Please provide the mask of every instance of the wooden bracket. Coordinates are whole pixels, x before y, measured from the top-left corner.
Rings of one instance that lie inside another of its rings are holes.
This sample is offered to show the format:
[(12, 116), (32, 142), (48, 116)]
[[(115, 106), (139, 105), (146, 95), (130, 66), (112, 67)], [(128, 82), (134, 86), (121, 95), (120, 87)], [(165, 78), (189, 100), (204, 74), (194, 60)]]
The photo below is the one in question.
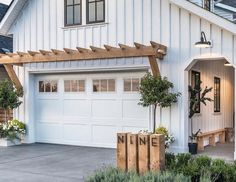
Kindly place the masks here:
[(13, 83), (17, 90), (19, 90), (23, 88), (14, 70), (12, 65), (6, 64), (8, 65), (4, 64), (5, 69), (7, 72), (9, 77)]
[(149, 57), (149, 61), (153, 76), (156, 77), (160, 76), (160, 70), (155, 56), (149, 56), (148, 59)]

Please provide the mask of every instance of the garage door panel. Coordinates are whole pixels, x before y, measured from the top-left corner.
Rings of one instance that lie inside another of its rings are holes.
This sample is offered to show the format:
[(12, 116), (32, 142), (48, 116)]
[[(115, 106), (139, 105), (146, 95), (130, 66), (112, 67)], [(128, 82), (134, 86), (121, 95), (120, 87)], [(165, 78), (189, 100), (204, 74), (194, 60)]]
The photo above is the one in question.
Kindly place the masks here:
[(71, 141), (74, 142), (79, 141), (79, 143), (86, 143), (91, 142), (91, 127), (88, 125), (71, 125), (67, 124), (65, 125), (64, 126), (64, 140), (67, 142)]
[(93, 100), (92, 103), (92, 117), (97, 118), (116, 118), (121, 116), (122, 112), (122, 106), (121, 102), (117, 102), (116, 100)]
[(63, 103), (64, 117), (65, 119), (70, 118), (85, 118), (90, 116), (91, 114), (91, 105), (89, 100), (77, 99), (73, 100), (69, 99), (68, 100), (64, 100)]
[(61, 109), (60, 105), (61, 105), (59, 100), (45, 100), (41, 99), (36, 101), (36, 120), (56, 120), (60, 119), (61, 115)]
[(137, 98), (137, 100), (123, 100), (123, 108), (122, 106), (123, 110), (123, 117), (124, 119), (128, 118), (139, 119), (144, 119), (148, 118), (148, 109), (146, 108), (144, 108), (141, 106), (137, 104), (140, 102)]
[(50, 142), (55, 143), (53, 142), (61, 141), (63, 137), (62, 138), (63, 131), (62, 126), (57, 124), (52, 124), (48, 123), (42, 124), (43, 123), (38, 123), (37, 126), (37, 140), (40, 142)]
[(92, 128), (92, 141), (96, 144), (113, 145), (115, 144), (116, 140), (116, 134), (118, 131), (117, 127), (115, 126), (96, 125), (93, 125)]
[(123, 127), (122, 132), (131, 132), (136, 133), (142, 130), (148, 130), (148, 128), (146, 127), (140, 127), (134, 126), (130, 126), (128, 127)]

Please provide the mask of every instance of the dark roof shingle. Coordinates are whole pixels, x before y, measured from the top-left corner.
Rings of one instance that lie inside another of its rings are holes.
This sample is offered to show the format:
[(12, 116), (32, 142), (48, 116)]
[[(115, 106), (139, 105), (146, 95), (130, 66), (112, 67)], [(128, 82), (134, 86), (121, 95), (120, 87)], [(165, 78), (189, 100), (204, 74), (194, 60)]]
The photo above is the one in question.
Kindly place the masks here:
[(236, 0), (224, 0), (220, 1), (220, 3), (230, 6), (236, 8)]
[(0, 22), (2, 20), (8, 9), (8, 5), (0, 3)]

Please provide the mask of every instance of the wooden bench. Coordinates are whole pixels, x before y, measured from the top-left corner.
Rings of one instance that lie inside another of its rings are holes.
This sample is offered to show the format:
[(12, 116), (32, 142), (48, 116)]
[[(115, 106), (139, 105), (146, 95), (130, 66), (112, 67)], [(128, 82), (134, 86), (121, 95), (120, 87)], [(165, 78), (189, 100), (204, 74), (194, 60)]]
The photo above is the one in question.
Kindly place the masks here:
[(198, 150), (203, 151), (204, 149), (204, 139), (208, 139), (209, 141), (209, 145), (212, 146), (216, 146), (215, 136), (219, 136), (219, 142), (223, 144), (225, 143), (225, 136), (226, 130), (224, 129), (220, 129), (218, 130), (212, 131), (199, 134), (197, 137), (198, 146)]

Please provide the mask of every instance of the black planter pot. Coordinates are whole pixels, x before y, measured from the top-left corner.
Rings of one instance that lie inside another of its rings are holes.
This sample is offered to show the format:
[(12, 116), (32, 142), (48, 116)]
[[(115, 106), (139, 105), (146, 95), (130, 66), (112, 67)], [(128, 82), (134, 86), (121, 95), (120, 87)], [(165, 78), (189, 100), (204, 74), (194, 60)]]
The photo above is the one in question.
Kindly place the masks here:
[(189, 154), (190, 152), (192, 155), (196, 155), (197, 154), (198, 144), (196, 143), (188, 143), (189, 150)]

